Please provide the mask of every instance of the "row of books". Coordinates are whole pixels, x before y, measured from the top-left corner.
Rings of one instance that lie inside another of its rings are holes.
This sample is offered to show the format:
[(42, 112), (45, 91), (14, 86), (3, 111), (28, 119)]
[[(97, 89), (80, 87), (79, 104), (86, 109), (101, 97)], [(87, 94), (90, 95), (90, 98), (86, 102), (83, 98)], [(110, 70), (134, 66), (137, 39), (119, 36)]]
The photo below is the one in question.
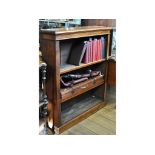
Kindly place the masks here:
[(88, 63), (96, 61), (101, 60), (106, 57), (105, 52), (105, 39), (106, 38), (102, 37), (99, 39), (95, 39), (89, 38), (89, 41), (85, 41), (81, 43), (77, 43), (76, 46), (75, 44), (71, 50), (71, 54), (69, 59), (69, 63), (72, 64), (76, 65), (80, 65), (81, 63), (82, 62), (87, 64)]

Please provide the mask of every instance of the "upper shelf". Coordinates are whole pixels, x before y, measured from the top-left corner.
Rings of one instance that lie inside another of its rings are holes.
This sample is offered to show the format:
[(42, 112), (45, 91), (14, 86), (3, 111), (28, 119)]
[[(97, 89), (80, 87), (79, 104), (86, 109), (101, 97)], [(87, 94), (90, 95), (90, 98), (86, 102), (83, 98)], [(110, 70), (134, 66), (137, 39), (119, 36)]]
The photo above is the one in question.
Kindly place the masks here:
[(74, 71), (78, 69), (79, 69), (90, 66), (96, 64), (100, 63), (105, 61), (107, 59), (103, 59), (101, 60), (100, 60), (88, 63), (87, 64), (81, 63), (81, 65), (77, 66), (69, 64), (64, 64), (60, 66), (60, 74), (64, 74), (69, 72)]
[(111, 27), (99, 26), (81, 26), (83, 27), (78, 27), (64, 28), (48, 29), (41, 29), (40, 31), (41, 37), (42, 39), (53, 40), (62, 40), (74, 38), (85, 37), (101, 35), (110, 34), (110, 32), (112, 29)]

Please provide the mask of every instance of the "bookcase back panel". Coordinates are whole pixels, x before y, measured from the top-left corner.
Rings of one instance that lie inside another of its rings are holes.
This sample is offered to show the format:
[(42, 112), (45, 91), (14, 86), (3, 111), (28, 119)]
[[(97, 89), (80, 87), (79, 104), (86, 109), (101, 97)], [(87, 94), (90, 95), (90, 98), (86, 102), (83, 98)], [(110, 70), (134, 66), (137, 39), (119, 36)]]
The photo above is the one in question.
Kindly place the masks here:
[(101, 71), (102, 74), (107, 74), (105, 73), (106, 71), (106, 62), (102, 62), (102, 63), (91, 66), (90, 69), (93, 71)]
[(60, 63), (61, 65), (66, 64), (68, 64), (68, 60), (70, 56), (71, 52), (71, 51), (74, 46), (79, 44), (80, 46), (81, 42), (84, 42), (83, 38), (81, 41), (81, 38), (77, 38), (75, 41), (75, 39), (71, 39), (65, 40), (60, 41)]
[(67, 64), (71, 49), (72, 45), (74, 42), (74, 40), (63, 40), (65, 41), (61, 41), (60, 44), (60, 63), (61, 65), (66, 64)]

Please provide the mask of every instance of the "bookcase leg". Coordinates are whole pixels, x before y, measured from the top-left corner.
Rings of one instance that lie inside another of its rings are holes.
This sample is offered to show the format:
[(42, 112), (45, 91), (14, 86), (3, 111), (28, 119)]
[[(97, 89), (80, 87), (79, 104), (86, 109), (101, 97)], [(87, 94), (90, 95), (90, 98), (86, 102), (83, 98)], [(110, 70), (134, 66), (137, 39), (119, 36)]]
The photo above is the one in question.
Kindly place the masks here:
[(48, 114), (49, 112), (48, 119), (48, 124), (49, 128), (51, 128), (52, 130), (53, 126), (53, 106), (52, 102), (49, 101), (48, 106)]
[(107, 83), (105, 83), (104, 94), (104, 101), (106, 101), (107, 88)]
[(59, 135), (60, 133), (59, 127), (58, 129), (55, 125), (54, 127), (54, 131), (56, 135)]

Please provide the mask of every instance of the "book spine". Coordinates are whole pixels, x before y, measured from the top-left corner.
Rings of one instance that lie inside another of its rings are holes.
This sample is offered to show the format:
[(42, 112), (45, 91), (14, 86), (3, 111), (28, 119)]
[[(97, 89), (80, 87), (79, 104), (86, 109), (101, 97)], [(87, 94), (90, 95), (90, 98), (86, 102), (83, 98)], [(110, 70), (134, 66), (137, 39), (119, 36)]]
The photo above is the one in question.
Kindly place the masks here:
[(103, 37), (101, 37), (102, 45), (102, 58), (105, 58), (106, 57), (105, 52), (105, 38)]
[(90, 42), (88, 40), (88, 64), (90, 61)]
[(100, 61), (102, 58), (102, 43), (101, 39), (99, 39), (100, 51)]
[(88, 62), (88, 41), (86, 44), (86, 50), (84, 59), (84, 63), (87, 64)]
[(97, 60), (100, 60), (100, 40), (98, 38), (97, 43), (97, 50), (98, 48), (97, 55)]
[(93, 40), (92, 43), (92, 62), (96, 61), (95, 60), (95, 40)]
[(79, 62), (79, 66), (81, 63), (83, 59), (84, 61), (83, 62), (85, 63), (85, 58), (87, 46), (87, 41), (84, 41), (84, 45), (82, 51), (81, 57)]
[(103, 59), (103, 51), (102, 53), (103, 49), (102, 44), (102, 40), (100, 40), (101, 48), (101, 59)]
[(94, 42), (94, 61), (97, 61), (97, 49), (98, 51), (97, 46), (97, 39), (95, 39)]
[(90, 62), (94, 61), (93, 60), (93, 47), (92, 43), (93, 45), (92, 38), (89, 39), (90, 45)]

